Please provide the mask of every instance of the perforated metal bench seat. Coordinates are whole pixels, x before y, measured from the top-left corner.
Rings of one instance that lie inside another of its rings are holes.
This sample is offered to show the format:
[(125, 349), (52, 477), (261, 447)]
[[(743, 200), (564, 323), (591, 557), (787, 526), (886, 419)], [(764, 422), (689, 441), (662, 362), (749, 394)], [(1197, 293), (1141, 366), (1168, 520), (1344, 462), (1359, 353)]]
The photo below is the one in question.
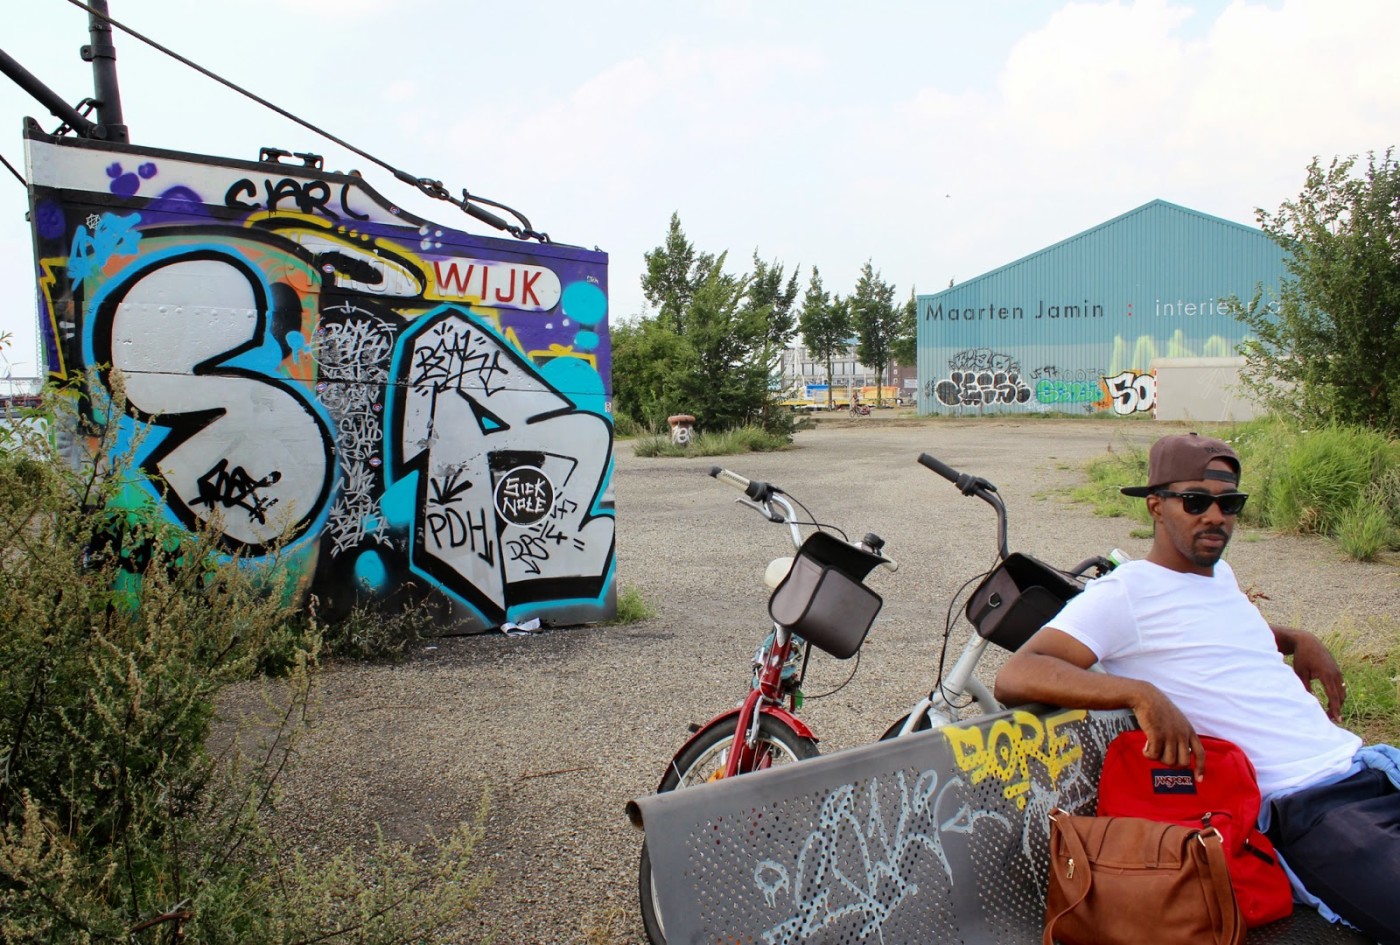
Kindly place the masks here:
[[(970, 721), (953, 728), (865, 746), (743, 777), (635, 800), (627, 806), (633, 821), (645, 829), (669, 945), (728, 943), (855, 945), (930, 945), (934, 943), (1038, 944), (1041, 940), (1048, 847), (1048, 812), (1055, 807), (1092, 814), (1103, 750), (1115, 734), (1133, 725), (1129, 713), (1019, 709)], [(1291, 918), (1249, 932), (1248, 943), (1360, 943), (1367, 939), (1323, 920), (1311, 909), (1298, 909)]]

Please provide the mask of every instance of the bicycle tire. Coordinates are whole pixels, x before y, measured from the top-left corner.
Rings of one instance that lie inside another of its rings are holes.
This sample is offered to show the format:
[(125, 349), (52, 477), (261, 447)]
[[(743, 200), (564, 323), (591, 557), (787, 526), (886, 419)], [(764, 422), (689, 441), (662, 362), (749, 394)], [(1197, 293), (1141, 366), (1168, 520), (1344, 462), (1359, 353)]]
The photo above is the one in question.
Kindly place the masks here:
[[(880, 737), (880, 741), (890, 740), (896, 737), (908, 719), (908, 713), (894, 722)], [(920, 718), (912, 731), (917, 732), (930, 730), (933, 726), (926, 712)]]
[[(715, 779), (723, 774), (724, 762), (734, 738), (734, 729), (720, 726), (712, 730), (686, 747), (669, 768), (657, 793), (688, 787)], [(818, 756), (819, 750), (814, 740), (800, 736), (787, 724), (770, 715), (759, 715), (759, 741), (772, 752), (760, 767), (797, 762)], [(640, 854), (638, 881), (640, 910), (646, 935), (651, 945), (666, 945), (663, 922), (655, 904), (655, 889), (649, 853), (644, 840)]]

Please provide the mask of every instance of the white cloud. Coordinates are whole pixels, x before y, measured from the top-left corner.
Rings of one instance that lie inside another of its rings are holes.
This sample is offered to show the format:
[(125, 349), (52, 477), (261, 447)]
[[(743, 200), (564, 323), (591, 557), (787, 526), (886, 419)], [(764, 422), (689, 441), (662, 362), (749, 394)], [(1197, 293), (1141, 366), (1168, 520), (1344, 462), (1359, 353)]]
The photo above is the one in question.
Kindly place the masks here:
[[(247, 21), (259, 24), (254, 56), (217, 49), (220, 69), (398, 166), (517, 206), (557, 239), (609, 250), (614, 313), (637, 311), (642, 253), (661, 242), (671, 211), (678, 210), (693, 242), (709, 251), (728, 250), (737, 269), (756, 247), (764, 258), (820, 266), (829, 289), (847, 292), (867, 257), (903, 292), (912, 282), (929, 289), (961, 281), (1158, 197), (1242, 222), (1298, 193), (1308, 161), (1395, 144), (1394, 115), (1400, 112), (1400, 60), (1389, 48), (1400, 31), (1400, 4), (1390, 0), (1158, 0), (970, 5), (849, 4), (816, 0), (709, 0), (697, 6), (644, 7), (604, 2), (581, 19), (563, 2), (497, 9), (440, 0), (372, 7), (364, 0), (298, 0), (255, 0)], [(315, 150), (322, 144), (299, 129), (244, 123), (243, 113), (217, 106), (218, 121), (189, 121), (215, 105), (141, 90), (136, 46), (122, 46), (128, 119), (139, 142), (164, 147), (218, 148), (245, 157), (262, 143)], [(155, 19), (167, 0), (133, 0), (132, 22), (187, 53), (206, 40), (186, 18)], [(375, 168), (362, 168), (386, 194), (443, 223), (480, 230), (445, 205), (417, 201)], [(27, 281), (27, 234), (12, 196), (13, 233), (14, 285)], [(27, 14), (32, 32), (13, 41), (37, 56), (57, 57), (37, 14)], [(295, 26), (277, 30), (265, 22), (274, 8)], [(85, 87), (77, 62), (74, 80), (49, 80), (64, 89)]]

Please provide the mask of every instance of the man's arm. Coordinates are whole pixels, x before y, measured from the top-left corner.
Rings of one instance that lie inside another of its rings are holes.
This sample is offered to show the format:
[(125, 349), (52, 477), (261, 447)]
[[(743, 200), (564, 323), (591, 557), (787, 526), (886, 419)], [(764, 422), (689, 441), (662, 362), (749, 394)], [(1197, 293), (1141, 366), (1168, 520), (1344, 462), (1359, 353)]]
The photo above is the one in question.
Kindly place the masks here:
[(1313, 680), (1320, 681), (1327, 697), (1326, 712), (1333, 721), (1340, 721), (1341, 709), (1347, 695), (1341, 672), (1334, 658), (1317, 637), (1307, 631), (1270, 624), (1278, 651), (1284, 655), (1293, 657), (1292, 668), (1307, 690), (1311, 692)]
[(1010, 658), (998, 673), (995, 683), (995, 697), (1006, 706), (1028, 702), (1042, 702), (1070, 708), (1101, 709), (1130, 708), (1147, 737), (1143, 754), (1170, 766), (1191, 766), (1198, 780), (1204, 776), (1204, 748), (1190, 723), (1175, 705), (1155, 686), (1145, 681), (1090, 671), (1097, 658), (1087, 646), (1063, 632), (1047, 626), (1039, 631)]

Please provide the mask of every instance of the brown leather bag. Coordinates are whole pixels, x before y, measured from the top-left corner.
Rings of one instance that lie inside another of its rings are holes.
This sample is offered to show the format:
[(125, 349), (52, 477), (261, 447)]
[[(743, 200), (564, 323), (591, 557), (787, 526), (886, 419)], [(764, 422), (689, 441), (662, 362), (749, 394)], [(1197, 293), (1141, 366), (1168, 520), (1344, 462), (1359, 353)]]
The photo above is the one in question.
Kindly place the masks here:
[(1043, 945), (1057, 941), (1064, 945), (1140, 945), (1146, 941), (1158, 945), (1241, 945), (1246, 929), (1231, 888), (1221, 838), (1217, 832), (1139, 818), (1074, 816), (1058, 809), (1051, 812), (1050, 863)]

